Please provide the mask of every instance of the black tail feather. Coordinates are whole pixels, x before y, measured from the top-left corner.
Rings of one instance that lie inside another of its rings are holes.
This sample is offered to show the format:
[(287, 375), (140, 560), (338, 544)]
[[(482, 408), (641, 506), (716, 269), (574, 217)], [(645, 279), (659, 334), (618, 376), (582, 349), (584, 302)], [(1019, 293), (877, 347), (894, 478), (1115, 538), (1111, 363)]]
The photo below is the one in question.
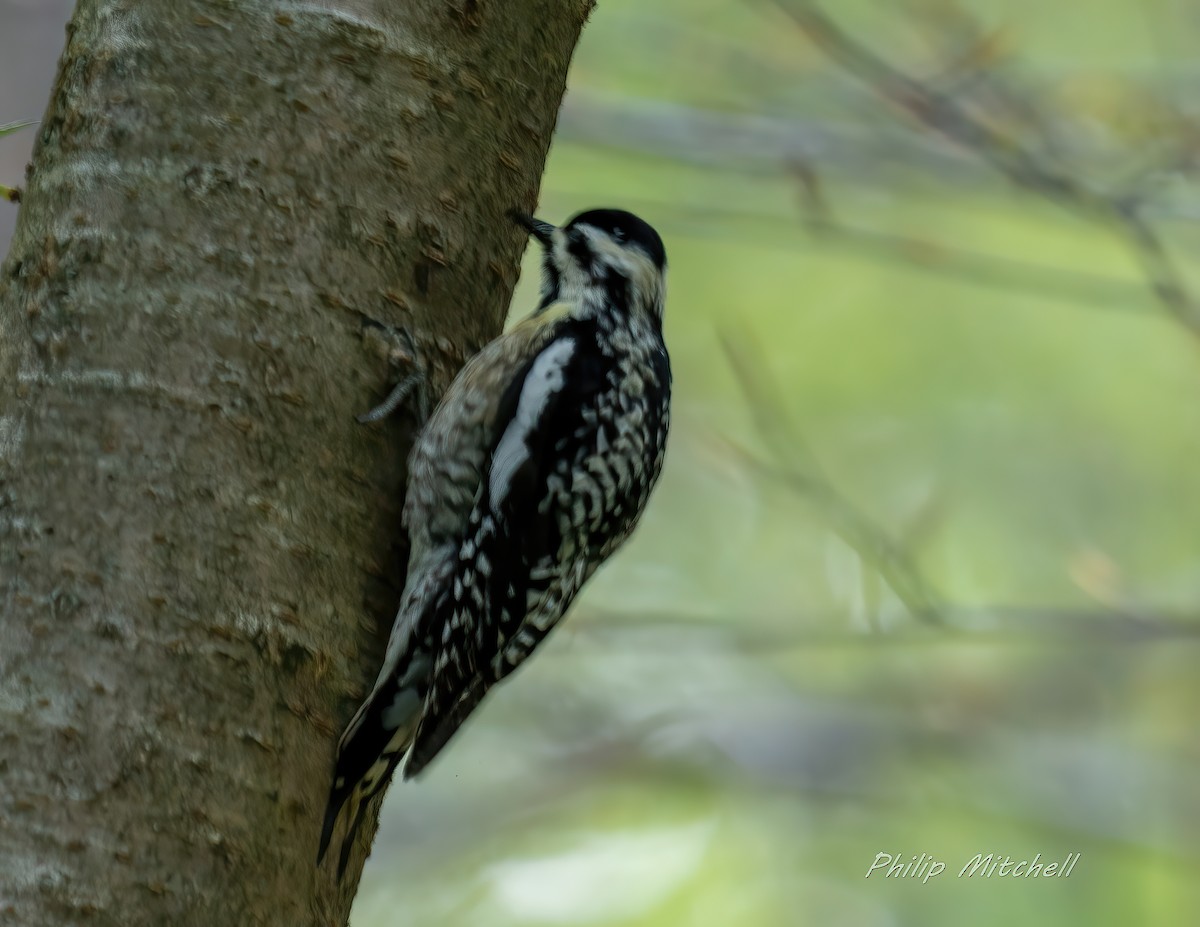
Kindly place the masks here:
[(352, 788), (344, 788), (339, 790), (335, 787), (331, 790), (327, 805), (325, 818), (321, 835), (317, 858), (317, 866), (321, 864), (328, 849), (337, 820), (344, 805), (352, 791)]
[(352, 822), (343, 839), (339, 859), (337, 874), (339, 881), (343, 878), (354, 842), (355, 837), (360, 827), (369, 802), (369, 798), (365, 798), (358, 803)]
[[(386, 788), (392, 774), (408, 749), (411, 739), (411, 728), (407, 726), (389, 727), (382, 716), (384, 706), (395, 709), (398, 687), (394, 680), (388, 680), (387, 684), (372, 693), (349, 724), (339, 743), (334, 782), (330, 792), (318, 850), (317, 865), (321, 864), (329, 848), (339, 817), (343, 817), (346, 805), (350, 805), (350, 823), (343, 836), (337, 877), (342, 877), (348, 863), (349, 853), (371, 798)], [(419, 709), (420, 703), (418, 699), (414, 705)]]
[(342, 839), (337, 872), (339, 881), (343, 877), (355, 839), (372, 799), (386, 788), (396, 767), (404, 754), (403, 750), (394, 754), (386, 754), (381, 758), (387, 761), (386, 769), (379, 770), (377, 778), (369, 777), (351, 786), (340, 789), (334, 788), (331, 792), (321, 836), (317, 864), (321, 864), (331, 842), (336, 823), (347, 803), (351, 805), (351, 819)]

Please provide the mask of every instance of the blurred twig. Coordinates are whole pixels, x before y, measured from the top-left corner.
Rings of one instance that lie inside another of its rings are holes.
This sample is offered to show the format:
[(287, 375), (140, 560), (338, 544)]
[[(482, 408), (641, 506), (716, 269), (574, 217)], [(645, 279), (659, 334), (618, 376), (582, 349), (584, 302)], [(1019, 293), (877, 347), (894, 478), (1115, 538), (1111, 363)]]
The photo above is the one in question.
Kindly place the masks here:
[[(0, 198), (16, 203), (21, 201), (21, 189), (0, 184)], [(0, 138), (13, 133), (27, 126), (34, 124), (31, 120), (0, 125)]]
[(1094, 190), (1070, 173), (1046, 162), (1021, 142), (968, 111), (957, 99), (898, 69), (846, 32), (813, 0), (771, 0), (837, 63), (869, 85), (876, 93), (932, 129), (973, 152), (1016, 185), (1110, 226), (1132, 252), (1164, 310), (1195, 337), (1200, 338), (1200, 315), (1181, 274), (1156, 229), (1144, 218), (1138, 193), (1115, 195)]
[(904, 548), (852, 504), (830, 481), (801, 437), (789, 425), (788, 414), (774, 385), (767, 376), (764, 363), (744, 338), (725, 332), (720, 340), (748, 404), (754, 422), (774, 460), (763, 460), (743, 449), (738, 449), (745, 462), (755, 470), (810, 500), (823, 515), (834, 532), (859, 555), (862, 560), (881, 576), (915, 619), (937, 626), (943, 624), (937, 597)]
[(25, 121), (19, 121), (0, 125), (0, 137), (17, 132), (21, 129), (35, 124), (35, 121), (29, 120)]

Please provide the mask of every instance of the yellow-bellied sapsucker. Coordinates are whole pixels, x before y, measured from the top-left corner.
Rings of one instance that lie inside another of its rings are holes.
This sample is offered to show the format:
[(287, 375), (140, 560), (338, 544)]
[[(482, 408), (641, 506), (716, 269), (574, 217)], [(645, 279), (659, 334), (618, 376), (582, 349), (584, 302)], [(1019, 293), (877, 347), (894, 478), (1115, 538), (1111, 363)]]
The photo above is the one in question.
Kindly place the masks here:
[(605, 209), (580, 213), (561, 228), (525, 216), (516, 217), (544, 247), (541, 298), (534, 314), (489, 344), (465, 365), (426, 423), (411, 454), (404, 520), (412, 542), (406, 586), (378, 680), (342, 736), (318, 857), (323, 858), (342, 808), (349, 803), (350, 821), (339, 863), (340, 876), (368, 800), (382, 789), (403, 759), (406, 780), (422, 771), (494, 685), (514, 670), (557, 624), (586, 580), (632, 533), (661, 470), (668, 428), (671, 373), (662, 333), (666, 260), (662, 239), (650, 225), (628, 212)]

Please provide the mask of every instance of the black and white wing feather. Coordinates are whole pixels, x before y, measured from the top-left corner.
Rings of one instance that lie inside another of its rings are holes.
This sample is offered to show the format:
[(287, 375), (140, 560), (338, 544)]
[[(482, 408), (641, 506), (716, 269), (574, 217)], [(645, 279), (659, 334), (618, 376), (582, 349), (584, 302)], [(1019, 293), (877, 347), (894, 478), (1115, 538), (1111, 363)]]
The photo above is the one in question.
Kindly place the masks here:
[[(630, 391), (630, 369), (602, 349), (595, 323), (567, 320), (532, 361), (503, 406), (512, 412), (491, 456), (492, 465), (480, 485), (460, 550), (456, 570), (434, 623), (444, 628), (424, 709), (405, 768), (405, 778), (414, 776), (433, 758), (487, 691), (524, 661), (557, 624), (588, 577), (630, 533), (656, 479), (665, 440), (669, 378), (664, 355), (652, 383), (640, 382)], [(606, 405), (632, 402), (654, 407), (653, 413), (633, 417), (648, 426), (617, 433)]]

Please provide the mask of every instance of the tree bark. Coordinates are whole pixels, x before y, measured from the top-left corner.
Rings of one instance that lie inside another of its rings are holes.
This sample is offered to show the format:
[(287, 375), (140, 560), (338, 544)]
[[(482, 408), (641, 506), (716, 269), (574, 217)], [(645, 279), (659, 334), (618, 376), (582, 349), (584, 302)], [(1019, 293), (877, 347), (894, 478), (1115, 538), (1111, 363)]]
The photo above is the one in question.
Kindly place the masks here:
[(402, 582), (400, 508), (411, 421), (364, 428), (353, 417), (380, 400), (395, 375), (373, 320), (408, 331), (437, 389), (502, 326), (525, 237), (505, 211), (533, 206), (572, 51), (593, 0), (224, 2), (220, 0), (79, 0), (31, 167), (14, 241), (0, 279), (0, 921), (24, 924), (345, 924), (367, 843), (359, 844), (346, 885), (313, 864), (337, 735), (374, 677)]

